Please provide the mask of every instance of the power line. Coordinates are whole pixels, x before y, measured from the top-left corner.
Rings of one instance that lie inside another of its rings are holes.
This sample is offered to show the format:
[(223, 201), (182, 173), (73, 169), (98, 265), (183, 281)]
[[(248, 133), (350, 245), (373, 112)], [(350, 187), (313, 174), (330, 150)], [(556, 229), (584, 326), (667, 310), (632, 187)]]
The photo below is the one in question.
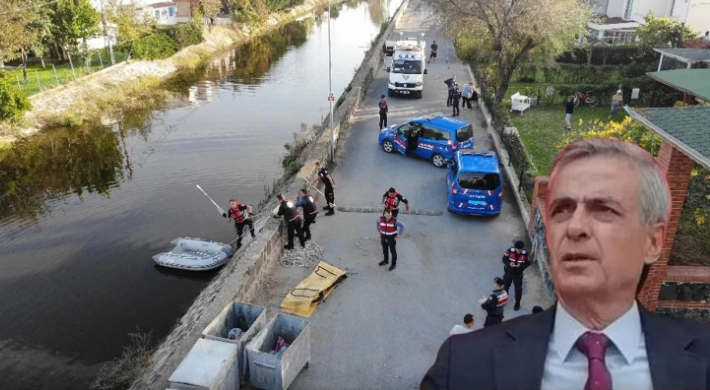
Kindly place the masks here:
[(54, 0), (46, 3), (28, 7), (18, 9), (10, 11), (0, 13), (0, 15), (14, 13), (30, 9), (42, 7), (50, 4), (57, 3), (61, 0)]

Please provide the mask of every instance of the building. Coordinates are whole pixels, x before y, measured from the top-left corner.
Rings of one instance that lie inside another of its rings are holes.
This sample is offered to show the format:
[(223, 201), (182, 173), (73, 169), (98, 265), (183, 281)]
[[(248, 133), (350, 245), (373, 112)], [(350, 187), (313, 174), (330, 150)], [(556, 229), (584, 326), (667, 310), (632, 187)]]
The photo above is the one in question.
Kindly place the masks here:
[(657, 17), (667, 16), (686, 24), (703, 35), (710, 30), (710, 0), (595, 0), (593, 5), (597, 15), (602, 17), (603, 23), (590, 23), (591, 38), (600, 40), (612, 45), (618, 45), (632, 43), (635, 39), (634, 30), (644, 23), (644, 19), (649, 13)]
[(177, 4), (171, 1), (155, 3), (150, 4), (144, 8), (145, 11), (153, 15), (159, 25), (173, 25), (178, 23), (177, 16), (178, 18), (178, 9)]

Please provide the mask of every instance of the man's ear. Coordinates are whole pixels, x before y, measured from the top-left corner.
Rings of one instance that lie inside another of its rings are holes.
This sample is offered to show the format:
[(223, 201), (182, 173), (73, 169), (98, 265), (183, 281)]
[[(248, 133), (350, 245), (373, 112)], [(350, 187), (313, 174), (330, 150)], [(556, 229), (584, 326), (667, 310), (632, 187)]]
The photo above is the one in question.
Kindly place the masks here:
[(660, 257), (665, 239), (667, 228), (664, 223), (659, 223), (648, 228), (647, 235), (644, 251), (644, 260), (645, 264), (652, 264)]

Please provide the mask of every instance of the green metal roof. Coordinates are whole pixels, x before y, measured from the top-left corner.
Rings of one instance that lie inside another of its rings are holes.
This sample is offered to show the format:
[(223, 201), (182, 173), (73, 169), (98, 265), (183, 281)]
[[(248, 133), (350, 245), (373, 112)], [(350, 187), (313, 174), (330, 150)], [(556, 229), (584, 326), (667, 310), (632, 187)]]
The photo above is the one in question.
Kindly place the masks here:
[(710, 49), (703, 49), (681, 48), (656, 48), (653, 50), (666, 56), (671, 57), (687, 63), (689, 62), (710, 61)]
[(663, 71), (647, 73), (647, 75), (653, 79), (680, 91), (688, 93), (706, 101), (710, 102), (710, 69), (675, 69)]
[(626, 105), (625, 110), (636, 120), (655, 132), (663, 139), (706, 168), (710, 170), (710, 107), (686, 107), (664, 108), (642, 108), (632, 109)]

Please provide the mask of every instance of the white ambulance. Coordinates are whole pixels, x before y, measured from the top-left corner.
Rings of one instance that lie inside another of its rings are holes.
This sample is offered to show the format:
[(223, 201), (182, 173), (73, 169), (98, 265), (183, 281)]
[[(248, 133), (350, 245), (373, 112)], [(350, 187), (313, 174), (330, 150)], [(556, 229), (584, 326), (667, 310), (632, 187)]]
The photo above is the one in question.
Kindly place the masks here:
[(424, 76), (427, 72), (426, 66), (425, 41), (419, 37), (411, 37), (405, 40), (393, 41), (386, 41), (384, 49), (385, 55), (385, 70), (389, 72), (388, 96), (392, 96), (396, 94), (422, 96)]

